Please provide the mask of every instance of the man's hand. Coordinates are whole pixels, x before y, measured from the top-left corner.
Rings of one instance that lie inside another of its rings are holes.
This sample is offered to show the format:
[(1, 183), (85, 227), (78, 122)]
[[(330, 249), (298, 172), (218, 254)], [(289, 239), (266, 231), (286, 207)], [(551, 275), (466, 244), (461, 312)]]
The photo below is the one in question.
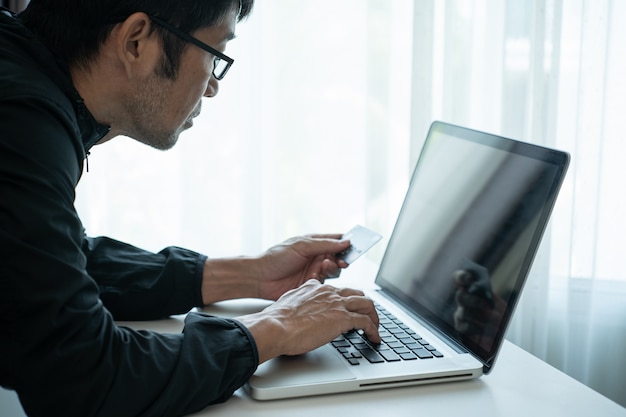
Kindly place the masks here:
[(293, 238), (271, 248), (258, 257), (246, 257), (223, 259), (208, 259), (205, 263), (202, 288), (202, 298), (205, 305), (218, 301), (246, 297), (276, 300), (286, 292), (299, 286), (310, 279), (315, 279), (323, 283), (326, 278), (338, 277), (342, 269), (348, 266), (345, 262), (336, 258), (336, 254), (348, 248), (351, 243), (347, 240), (340, 240), (341, 234), (331, 234), (327, 235), (311, 235)]
[(296, 355), (305, 353), (324, 345), (343, 333), (353, 329), (362, 329), (370, 340), (375, 343), (381, 342), (378, 330), (378, 317), (372, 301), (363, 295), (361, 291), (350, 289), (339, 289), (329, 285), (323, 285), (313, 278), (299, 287), (286, 293), (275, 303), (258, 313), (236, 318), (249, 329), (255, 340), (259, 353), (260, 363), (280, 355)]
[(323, 283), (326, 278), (335, 278), (340, 275), (341, 269), (348, 266), (345, 262), (336, 258), (336, 254), (350, 247), (350, 242), (346, 240), (339, 240), (342, 235), (309, 235), (290, 239), (269, 249), (259, 258), (260, 264), (258, 284), (258, 297), (263, 299), (276, 300), (287, 291), (298, 287), (310, 279), (315, 279)]
[(454, 321), (455, 329), (486, 349), (492, 344), (507, 306), (504, 300), (496, 294), (492, 293), (488, 282), (481, 285), (480, 280), (477, 275), (465, 270), (459, 270), (452, 275), (457, 288), (455, 296), (457, 307), (454, 314)]

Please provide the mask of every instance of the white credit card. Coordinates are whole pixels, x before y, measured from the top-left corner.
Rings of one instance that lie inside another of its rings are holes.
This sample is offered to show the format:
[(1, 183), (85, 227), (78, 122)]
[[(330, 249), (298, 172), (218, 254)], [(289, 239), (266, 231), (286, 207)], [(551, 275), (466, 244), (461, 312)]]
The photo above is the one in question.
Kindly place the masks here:
[(351, 243), (351, 246), (345, 250), (337, 254), (337, 258), (344, 260), (347, 264), (351, 264), (379, 241), (381, 240), (382, 236), (376, 232), (359, 225), (357, 225), (341, 237), (344, 239), (349, 239)]

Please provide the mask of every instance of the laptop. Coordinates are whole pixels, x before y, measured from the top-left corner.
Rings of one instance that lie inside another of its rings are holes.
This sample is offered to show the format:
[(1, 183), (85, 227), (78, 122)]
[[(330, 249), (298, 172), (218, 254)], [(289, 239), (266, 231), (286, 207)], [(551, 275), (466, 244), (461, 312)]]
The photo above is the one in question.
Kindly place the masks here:
[(569, 155), (564, 152), (437, 121), (431, 125), (375, 280), (376, 288), (366, 293), (377, 305), (381, 321), (380, 332), (384, 342), (377, 346), (362, 339), (362, 332), (352, 331), (309, 353), (293, 357), (278, 357), (261, 364), (245, 386), (253, 399), (266, 400), (464, 380), (480, 377), (493, 369), (497, 356), (569, 164)]

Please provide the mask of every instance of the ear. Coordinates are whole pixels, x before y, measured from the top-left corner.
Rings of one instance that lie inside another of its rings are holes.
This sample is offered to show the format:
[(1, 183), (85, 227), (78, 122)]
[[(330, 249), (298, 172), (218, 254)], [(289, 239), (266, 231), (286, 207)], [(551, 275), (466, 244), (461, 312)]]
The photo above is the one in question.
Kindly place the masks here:
[(150, 19), (145, 13), (139, 12), (132, 14), (115, 29), (115, 40), (116, 54), (120, 62), (124, 69), (126, 76), (130, 79), (147, 75), (153, 72), (155, 67), (160, 60), (162, 52), (161, 43), (156, 33), (151, 33), (152, 23)]

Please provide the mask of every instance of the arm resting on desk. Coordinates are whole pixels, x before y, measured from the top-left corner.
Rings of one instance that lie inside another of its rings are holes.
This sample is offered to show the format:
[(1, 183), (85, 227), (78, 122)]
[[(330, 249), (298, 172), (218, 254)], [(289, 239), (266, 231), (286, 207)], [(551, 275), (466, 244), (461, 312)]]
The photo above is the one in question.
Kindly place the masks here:
[(100, 293), (100, 299), (117, 320), (153, 320), (172, 315), (185, 313), (194, 307), (202, 306), (201, 288), (203, 269), (206, 257), (189, 250), (173, 247), (168, 247), (158, 253), (152, 253), (106, 237), (92, 238), (87, 237), (82, 246), (87, 259), (87, 270), (92, 278), (97, 282)]

